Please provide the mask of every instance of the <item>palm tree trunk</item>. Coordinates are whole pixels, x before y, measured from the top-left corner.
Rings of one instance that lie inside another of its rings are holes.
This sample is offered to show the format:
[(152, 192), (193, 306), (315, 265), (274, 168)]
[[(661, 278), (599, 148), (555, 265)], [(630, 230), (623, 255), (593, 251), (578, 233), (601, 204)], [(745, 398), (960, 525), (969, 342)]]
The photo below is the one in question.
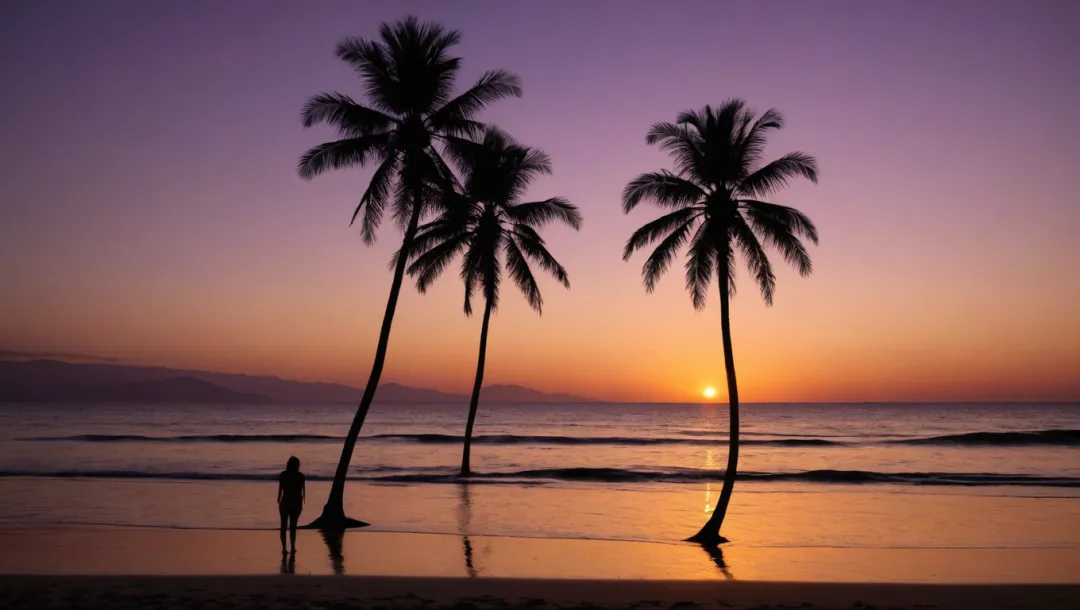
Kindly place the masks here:
[(688, 540), (706, 545), (714, 546), (729, 540), (720, 535), (720, 529), (725, 517), (733, 490), (737, 471), (739, 447), (739, 401), (730, 327), (729, 279), (725, 270), (719, 274), (720, 292), (722, 339), (727, 380), (729, 403), (729, 453), (721, 493), (712, 515), (699, 532)]
[(485, 365), (488, 331), (492, 305), (490, 299), (486, 301), (481, 333), (477, 369), (471, 399), (465, 435), (460, 476), (467, 477), (471, 475), (470, 462), (471, 439), (481, 391)]
[(383, 320), (374, 360), (368, 382), (344, 443), (341, 455), (328, 499), (321, 515), (306, 527), (327, 530), (342, 530), (348, 527), (360, 527), (368, 524), (348, 518), (344, 514), (343, 497), (346, 478), (356, 442), (373, 400), (380, 380), (388, 347), (391, 328), (408, 260), (408, 254), (417, 230), (421, 209), (420, 201), (415, 203), (404, 237), (401, 250), (395, 266), (395, 270)]

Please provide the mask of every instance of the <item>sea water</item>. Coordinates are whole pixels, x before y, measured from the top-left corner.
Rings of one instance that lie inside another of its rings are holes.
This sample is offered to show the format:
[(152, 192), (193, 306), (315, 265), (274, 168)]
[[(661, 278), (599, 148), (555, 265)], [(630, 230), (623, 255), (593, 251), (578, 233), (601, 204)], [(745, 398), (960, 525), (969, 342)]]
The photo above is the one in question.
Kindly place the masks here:
[[(739, 478), (723, 532), (742, 545), (765, 547), (918, 548), (1080, 548), (1080, 404), (748, 404), (743, 406)], [(348, 514), (372, 523), (372, 530), (453, 534), (675, 542), (695, 532), (715, 505), (727, 460), (727, 405), (577, 403), (573, 404), (482, 404), (473, 440), (472, 476), (467, 485), (458, 475), (466, 405), (375, 404), (350, 465), (346, 496)], [(353, 412), (353, 405), (120, 405), (0, 404), (0, 522), (6, 525), (77, 524), (207, 529), (276, 529), (276, 478), (289, 455), (299, 456), (309, 482), (306, 516), (315, 517), (324, 501)]]

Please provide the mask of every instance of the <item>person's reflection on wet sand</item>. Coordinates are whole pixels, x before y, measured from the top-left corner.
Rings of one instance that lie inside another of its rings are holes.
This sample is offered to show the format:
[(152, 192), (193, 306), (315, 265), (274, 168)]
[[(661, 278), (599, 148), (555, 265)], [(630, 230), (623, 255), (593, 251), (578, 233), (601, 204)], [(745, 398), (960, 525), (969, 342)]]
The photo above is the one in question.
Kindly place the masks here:
[(296, 554), (289, 554), (287, 555), (282, 555), (280, 571), (281, 574), (294, 574), (295, 572)]

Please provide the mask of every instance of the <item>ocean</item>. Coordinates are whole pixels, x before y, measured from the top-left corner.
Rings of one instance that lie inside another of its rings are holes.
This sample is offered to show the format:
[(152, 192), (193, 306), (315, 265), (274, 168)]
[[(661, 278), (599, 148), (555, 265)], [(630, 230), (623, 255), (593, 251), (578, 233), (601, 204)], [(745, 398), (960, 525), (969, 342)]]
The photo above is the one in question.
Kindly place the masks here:
[[(764, 547), (1020, 549), (1080, 548), (1080, 404), (744, 404), (740, 475), (723, 532), (737, 544)], [(676, 542), (695, 532), (708, 515), (719, 492), (727, 454), (727, 405), (581, 403), (577, 404), (482, 404), (474, 437), (473, 468), (478, 474), (465, 486), (457, 476), (467, 405), (375, 404), (354, 454), (346, 493), (347, 513), (372, 523), (370, 530), (463, 535)], [(316, 516), (324, 500), (354, 408), (349, 405), (273, 406), (0, 404), (0, 525), (79, 524), (184, 529), (276, 529), (276, 477), (290, 455), (298, 456), (309, 481), (306, 517)]]

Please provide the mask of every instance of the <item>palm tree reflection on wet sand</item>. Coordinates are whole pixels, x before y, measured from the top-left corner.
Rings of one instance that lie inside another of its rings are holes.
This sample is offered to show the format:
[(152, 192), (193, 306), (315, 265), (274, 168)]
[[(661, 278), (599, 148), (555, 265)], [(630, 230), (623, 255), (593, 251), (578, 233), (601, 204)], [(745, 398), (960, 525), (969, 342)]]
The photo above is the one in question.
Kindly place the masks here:
[(339, 530), (334, 531), (326, 530), (320, 530), (320, 533), (327, 547), (332, 569), (335, 575), (345, 575), (343, 551), (343, 542), (344, 532)]
[(461, 496), (460, 494), (461, 501), (459, 507), (459, 530), (462, 540), (464, 553), (466, 572), (470, 578), (475, 578), (478, 574), (473, 562), (473, 551), (471, 543), (468, 536), (468, 529), (471, 518), (471, 507), (468, 482), (460, 485)]

